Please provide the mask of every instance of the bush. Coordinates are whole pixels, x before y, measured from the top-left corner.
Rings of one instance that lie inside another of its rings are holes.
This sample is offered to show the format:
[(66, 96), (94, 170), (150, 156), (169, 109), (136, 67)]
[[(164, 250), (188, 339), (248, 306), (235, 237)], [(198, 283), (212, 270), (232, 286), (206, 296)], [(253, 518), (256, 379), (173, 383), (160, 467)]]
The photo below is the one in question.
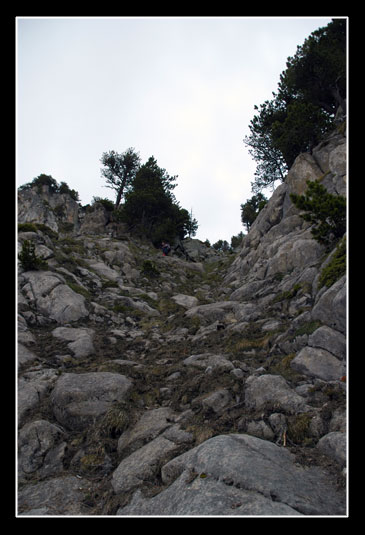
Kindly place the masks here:
[(319, 280), (319, 288), (325, 286), (329, 288), (346, 273), (346, 237), (344, 237), (338, 245), (331, 259), (326, 267), (322, 271)]
[(150, 278), (155, 278), (159, 277), (160, 273), (153, 263), (149, 260), (145, 260), (143, 263), (141, 271), (142, 275), (147, 277)]
[(330, 250), (342, 237), (346, 231), (346, 202), (345, 198), (339, 195), (333, 195), (328, 192), (324, 186), (317, 181), (311, 181), (307, 180), (307, 187), (306, 195), (301, 195), (291, 194), (290, 197), (293, 203), (300, 209), (304, 211), (301, 215), (304, 220), (314, 224), (312, 231), (313, 237), (320, 243), (324, 245)]
[(22, 251), (19, 253), (18, 258), (22, 267), (26, 271), (34, 270), (47, 269), (48, 265), (45, 260), (41, 258), (36, 256), (35, 251), (35, 244), (28, 240), (24, 240), (22, 247)]

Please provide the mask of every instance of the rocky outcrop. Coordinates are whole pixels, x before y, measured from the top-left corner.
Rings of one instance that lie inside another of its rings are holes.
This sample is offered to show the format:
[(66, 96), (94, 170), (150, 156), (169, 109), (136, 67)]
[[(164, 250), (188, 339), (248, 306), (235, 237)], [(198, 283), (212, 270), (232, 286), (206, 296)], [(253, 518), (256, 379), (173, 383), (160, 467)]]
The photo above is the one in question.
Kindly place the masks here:
[(346, 516), (346, 276), (320, 289), (319, 278), (329, 254), (312, 238), (311, 229), (290, 201), (290, 192), (303, 193), (306, 180), (317, 178), (333, 193), (344, 194), (344, 138), (336, 133), (309, 154), (300, 155), (282, 184), (259, 215), (237, 254), (217, 254), (196, 239), (186, 242), (187, 255), (174, 251), (166, 258), (151, 245), (133, 238), (102, 215), (102, 209), (86, 214), (59, 194), (26, 190), (19, 197), (19, 222), (32, 222), (33, 227), (19, 227), (19, 248), (25, 240), (34, 242), (36, 254), (47, 259), (47, 270), (25, 271), (19, 265), (18, 286), (18, 515), (217, 516)]

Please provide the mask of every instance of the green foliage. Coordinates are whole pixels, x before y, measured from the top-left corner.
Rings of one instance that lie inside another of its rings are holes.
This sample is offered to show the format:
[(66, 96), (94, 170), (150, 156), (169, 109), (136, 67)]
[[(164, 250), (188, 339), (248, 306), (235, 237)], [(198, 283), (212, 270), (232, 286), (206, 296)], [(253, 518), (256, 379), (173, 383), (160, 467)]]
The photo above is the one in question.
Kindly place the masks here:
[(146, 259), (143, 263), (141, 271), (142, 275), (143, 275), (149, 278), (158, 278), (160, 274), (160, 273), (156, 267), (155, 267), (154, 263)]
[(241, 205), (241, 220), (243, 225), (246, 226), (247, 231), (249, 231), (253, 222), (256, 218), (259, 213), (268, 202), (265, 196), (261, 193), (258, 193), (255, 195), (245, 203)]
[(133, 181), (140, 166), (141, 161), (138, 153), (132, 147), (127, 149), (124, 153), (120, 154), (114, 151), (104, 152), (100, 161), (104, 167), (101, 171), (102, 176), (106, 179), (107, 185), (106, 187), (116, 190), (116, 197), (115, 208), (118, 208), (122, 198), (131, 187)]
[(99, 204), (103, 206), (108, 212), (113, 212), (114, 210), (114, 203), (108, 199), (106, 198), (102, 198), (95, 196), (94, 196), (92, 200), (92, 206), (93, 208), (97, 205)]
[(73, 200), (79, 201), (79, 195), (77, 191), (69, 188), (66, 182), (61, 182), (59, 185), (57, 182), (51, 175), (47, 175), (42, 173), (37, 177), (30, 182), (19, 187), (19, 191), (32, 189), (33, 187), (37, 187), (38, 192), (40, 193), (43, 186), (48, 186), (49, 192), (53, 194), (58, 193), (62, 194), (64, 193), (70, 195)]
[(131, 185), (130, 189), (125, 196), (125, 202), (121, 211), (121, 218), (128, 226), (130, 231), (148, 238), (156, 245), (160, 245), (162, 241), (174, 241), (176, 237), (182, 239), (197, 226), (196, 220), (191, 218), (189, 212), (179, 206), (172, 192), (176, 186), (175, 182), (177, 177), (168, 175), (165, 169), (159, 167), (155, 158), (151, 156), (146, 163), (140, 167)]
[(18, 226), (18, 232), (37, 232), (37, 228), (35, 224), (31, 223), (19, 223)]
[(230, 251), (230, 247), (229, 243), (225, 240), (220, 239), (215, 243), (214, 243), (212, 247), (217, 251), (223, 252), (227, 252)]
[(24, 240), (21, 251), (18, 255), (19, 260), (22, 268), (26, 271), (45, 269), (48, 267), (47, 262), (43, 259), (36, 256), (35, 251), (35, 247), (34, 243), (28, 240)]
[(346, 272), (346, 255), (347, 251), (346, 246), (346, 237), (344, 236), (337, 246), (336, 250), (333, 254), (331, 259), (327, 265), (322, 271), (319, 280), (319, 285), (320, 289), (323, 286), (329, 287), (342, 277)]
[(318, 242), (329, 248), (333, 247), (342, 237), (346, 231), (346, 202), (345, 198), (339, 195), (333, 195), (328, 192), (324, 186), (317, 181), (311, 181), (307, 180), (307, 190), (305, 195), (301, 195), (291, 194), (290, 197), (293, 203), (300, 209), (304, 211), (301, 215), (303, 219), (313, 224), (312, 235)]
[(241, 231), (236, 235), (231, 237), (231, 243), (230, 245), (232, 250), (235, 249), (240, 246), (241, 243), (244, 236), (243, 232)]
[(337, 109), (340, 105), (345, 111), (346, 85), (346, 19), (334, 19), (330, 24), (313, 32), (297, 50), (294, 56), (288, 58), (285, 71), (281, 73), (277, 94), (273, 93), (273, 99), (255, 107), (258, 112), (250, 122), (250, 135), (245, 137), (244, 142), (249, 148), (249, 152), (257, 164), (252, 190), (256, 193), (264, 188), (274, 184), (278, 180), (283, 180), (287, 171), (299, 153), (308, 151), (320, 141), (334, 126), (333, 120)]

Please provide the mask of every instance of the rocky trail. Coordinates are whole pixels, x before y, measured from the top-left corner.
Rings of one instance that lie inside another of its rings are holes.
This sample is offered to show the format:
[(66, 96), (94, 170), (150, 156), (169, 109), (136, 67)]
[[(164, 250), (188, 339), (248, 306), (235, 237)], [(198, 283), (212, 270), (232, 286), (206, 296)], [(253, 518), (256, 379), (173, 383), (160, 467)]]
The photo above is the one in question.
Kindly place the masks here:
[[(329, 188), (338, 190), (343, 182), (343, 136), (335, 137), (313, 156), (299, 156), (285, 182), (277, 189), (236, 254), (218, 254), (197, 240), (184, 240), (190, 261), (174, 252), (166, 258), (151, 245), (122, 232), (113, 235), (96, 212), (69, 232), (60, 232), (60, 222), (77, 221), (68, 196), (26, 190), (19, 202), (19, 243), (34, 242), (36, 254), (47, 260), (47, 270), (19, 271), (18, 326), (18, 515), (163, 516), (257, 516), (346, 515), (346, 276), (342, 277), (329, 287), (319, 287), (318, 278), (330, 258), (311, 236), (309, 224), (304, 222), (289, 201), (289, 192), (301, 189), (304, 178), (324, 175)], [(63, 210), (51, 211), (52, 203), (62, 203)]]

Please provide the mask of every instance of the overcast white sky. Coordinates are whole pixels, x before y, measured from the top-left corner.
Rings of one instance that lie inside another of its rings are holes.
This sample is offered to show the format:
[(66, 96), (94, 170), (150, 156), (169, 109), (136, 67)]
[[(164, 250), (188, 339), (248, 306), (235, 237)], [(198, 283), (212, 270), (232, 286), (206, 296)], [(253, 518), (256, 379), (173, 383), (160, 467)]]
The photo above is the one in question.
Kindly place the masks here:
[(199, 224), (197, 238), (215, 243), (219, 239), (229, 239), (244, 230), (240, 217), (240, 205), (252, 196), (251, 185), (256, 166), (242, 140), (249, 133), (248, 126), (255, 113), (254, 106), (271, 99), (287, 60), (313, 31), (328, 24), (332, 17), (112, 17), (26, 18), (18, 17), (17, 23), (17, 186), (29, 182), (42, 173), (51, 175), (59, 182), (64, 181), (78, 192), (83, 205), (90, 203), (94, 195), (115, 200), (114, 192), (106, 187), (100, 173), (102, 153), (111, 150), (121, 153), (131, 146), (139, 152), (143, 163), (153, 154), (161, 168), (165, 168), (170, 175), (178, 175), (175, 195), (182, 208), (191, 209)]

